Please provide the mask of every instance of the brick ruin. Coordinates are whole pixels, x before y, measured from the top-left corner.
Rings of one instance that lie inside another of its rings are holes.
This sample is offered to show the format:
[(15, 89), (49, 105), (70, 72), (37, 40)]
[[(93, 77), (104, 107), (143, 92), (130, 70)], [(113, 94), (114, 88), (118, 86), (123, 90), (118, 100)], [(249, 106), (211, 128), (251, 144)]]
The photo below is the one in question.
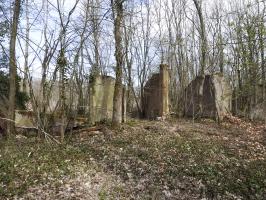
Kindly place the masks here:
[(147, 82), (144, 88), (144, 106), (143, 104), (144, 117), (148, 119), (154, 119), (158, 117), (165, 117), (168, 113), (169, 115), (169, 75), (168, 66), (161, 63), (160, 68), (160, 72), (156, 74), (153, 74), (152, 76)]
[(188, 86), (185, 91), (185, 99), (184, 104), (185, 112), (185, 116), (198, 118), (199, 117), (213, 118), (217, 120), (222, 120), (225, 115), (231, 112), (232, 91), (229, 84), (223, 76), (222, 74), (219, 73), (211, 75), (204, 75), (196, 77)]

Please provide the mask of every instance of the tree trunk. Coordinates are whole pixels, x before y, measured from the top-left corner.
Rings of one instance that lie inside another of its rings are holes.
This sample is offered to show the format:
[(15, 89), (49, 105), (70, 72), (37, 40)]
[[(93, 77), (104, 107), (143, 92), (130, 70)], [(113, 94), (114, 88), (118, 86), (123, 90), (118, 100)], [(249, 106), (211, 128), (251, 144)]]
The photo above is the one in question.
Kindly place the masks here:
[(99, 28), (100, 28), (99, 14), (100, 3), (99, 0), (96, 0), (92, 2), (93, 6), (91, 17), (92, 23), (93, 41), (94, 49), (95, 62), (93, 66), (92, 73), (93, 75), (97, 75), (99, 74), (101, 70), (100, 57), (100, 51), (99, 53), (100, 45), (100, 33)]
[[(16, 54), (15, 50), (16, 46), (16, 41), (18, 25), (19, 21), (20, 9), (21, 0), (15, 0), (14, 4), (13, 17), (11, 28), (10, 46), (9, 65), (10, 89), (9, 87), (9, 102), (8, 117), (9, 119), (14, 121), (15, 119), (15, 103), (16, 85), (17, 68), (16, 61)], [(15, 132), (15, 123), (13, 122), (8, 122), (7, 133), (8, 137), (9, 136)]]
[(200, 5), (198, 0), (193, 0), (194, 3), (197, 11), (200, 23), (200, 28), (201, 46), (201, 52), (200, 69), (200, 75), (203, 75), (205, 72), (207, 60), (207, 39), (206, 34), (205, 25), (203, 17), (201, 5)]
[(66, 68), (67, 62), (65, 56), (65, 51), (64, 47), (61, 46), (60, 54), (58, 60), (57, 59), (57, 63), (59, 70), (59, 90), (60, 98), (59, 96), (60, 106), (61, 128), (60, 130), (61, 142), (64, 142), (64, 138), (66, 125), (66, 93), (65, 88), (66, 90), (65, 84)]
[(114, 2), (112, 1), (114, 19), (115, 21), (114, 28), (115, 44), (115, 48), (116, 68), (116, 77), (114, 93), (113, 102), (113, 108), (112, 125), (115, 126), (121, 123), (122, 121), (122, 92), (123, 88), (122, 83), (122, 68), (123, 62), (122, 41), (122, 33), (121, 28), (123, 17), (123, 1), (121, 0), (115, 0)]
[(23, 92), (26, 93), (28, 92), (27, 87), (28, 74), (29, 68), (28, 64), (29, 52), (29, 34), (30, 30), (29, 17), (29, 0), (26, 0), (26, 33), (25, 50), (25, 56), (24, 69), (23, 86)]
[(223, 42), (223, 38), (222, 34), (221, 25), (220, 18), (219, 21), (219, 35), (218, 37), (219, 43), (218, 47), (219, 51), (219, 67), (220, 73), (222, 73), (223, 75), (224, 71), (224, 53)]

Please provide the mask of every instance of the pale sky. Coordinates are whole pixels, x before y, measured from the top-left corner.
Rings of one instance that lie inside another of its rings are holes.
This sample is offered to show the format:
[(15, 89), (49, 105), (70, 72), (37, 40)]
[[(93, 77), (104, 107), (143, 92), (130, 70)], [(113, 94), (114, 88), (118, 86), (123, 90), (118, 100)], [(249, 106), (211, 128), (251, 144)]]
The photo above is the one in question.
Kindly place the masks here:
[[(34, 23), (31, 27), (30, 34), (31, 44), (34, 49), (40, 51), (36, 46), (42, 46), (44, 42), (43, 34), (44, 19), (41, 18), (42, 14), (40, 13), (42, 6), (42, 0), (29, 0), (30, 4), (31, 4), (32, 8), (30, 8), (30, 24)], [(56, 6), (57, 0), (50, 0), (49, 11), (49, 22), (48, 29), (54, 33), (55, 35), (59, 33), (59, 28), (56, 22), (59, 20), (58, 14), (52, 6)], [(31, 68), (33, 72), (33, 76), (40, 78), (41, 74), (41, 65), (40, 61), (32, 49), (30, 47), (30, 52), (29, 63), (33, 65)], [(225, 9), (229, 10), (231, 0), (203, 0), (203, 8), (206, 12), (208, 16), (210, 13), (208, 12), (215, 2), (220, 2)], [(109, 32), (109, 37), (105, 36), (104, 40), (107, 40), (109, 44), (114, 43), (114, 39), (112, 36), (113, 28), (110, 23), (105, 25), (105, 31)], [(21, 49), (17, 47), (18, 65), (23, 70), (24, 58)], [(65, 0), (64, 9), (65, 13), (68, 13), (73, 6), (75, 2), (74, 0)], [(20, 30), (20, 34), (24, 35), (25, 35), (25, 27), (26, 22), (25, 17), (25, 9), (21, 18)], [(154, 21), (151, 32), (151, 35), (158, 35), (159, 28)], [(188, 11), (194, 12), (195, 9), (192, 0), (187, 0), (187, 4), (189, 8)], [(72, 19), (75, 19), (80, 13), (81, 3), (78, 7), (73, 14)], [(19, 40), (22, 47), (24, 50), (25, 43), (23, 39), (22, 39), (20, 35)], [(150, 5), (153, 6), (154, 4), (159, 2), (159, 0), (150, 0)], [(112, 56), (110, 64), (114, 64), (114, 57)], [(167, 28), (163, 22), (162, 25), (162, 30)], [(246, 2), (250, 1), (251, 3), (256, 1), (254, 0), (244, 0)], [(166, 1), (171, 2), (171, 0), (160, 1), (163, 3)], [(162, 9), (161, 11), (163, 16), (165, 11)], [(37, 55), (41, 56), (41, 51)], [(243, 0), (239, 0), (239, 2), (244, 1)], [(152, 20), (156, 20), (153, 17)], [(144, 12), (146, 10), (141, 10)], [(17, 46), (19, 47), (19, 42)]]

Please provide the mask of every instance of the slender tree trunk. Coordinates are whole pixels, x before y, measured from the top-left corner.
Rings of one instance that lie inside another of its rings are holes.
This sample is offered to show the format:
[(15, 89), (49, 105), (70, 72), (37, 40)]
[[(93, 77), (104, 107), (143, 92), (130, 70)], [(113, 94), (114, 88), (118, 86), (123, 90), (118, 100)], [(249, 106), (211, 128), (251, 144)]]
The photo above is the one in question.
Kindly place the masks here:
[[(261, 62), (262, 84), (262, 100), (264, 101), (266, 98), (266, 86), (265, 69), (265, 57), (264, 53), (265, 49), (264, 36), (264, 32), (265, 28), (263, 23), (261, 23), (259, 29), (259, 42), (260, 52)], [(263, 16), (262, 18), (262, 22), (264, 20)]]
[(101, 70), (100, 69), (100, 51), (99, 53), (100, 45), (100, 33), (99, 28), (100, 24), (99, 17), (99, 10), (100, 4), (99, 0), (95, 0), (92, 2), (94, 7), (92, 9), (92, 30), (93, 34), (94, 50), (95, 62), (93, 67), (92, 74), (97, 75), (99, 74)]
[[(57, 60), (57, 66), (59, 70), (59, 97), (60, 109), (61, 127), (60, 132), (61, 136), (61, 140), (62, 144), (64, 142), (65, 132), (67, 125), (67, 115), (66, 108), (67, 110), (66, 103), (66, 78), (67, 68), (68, 62), (65, 55), (66, 51), (66, 46), (67, 29), (69, 25), (71, 16), (75, 10), (79, 1), (80, 0), (76, 0), (74, 5), (70, 11), (69, 11), (66, 22), (63, 21), (64, 16), (61, 11), (62, 6), (64, 6), (65, 1), (61, 2), (57, 1), (57, 7), (60, 19), (60, 23), (61, 29), (59, 38), (60, 46), (59, 56)], [(62, 3), (61, 5), (59, 4)]]
[[(219, 54), (219, 67), (220, 73), (222, 73), (223, 75), (224, 71), (224, 52), (223, 43), (223, 39), (221, 27), (221, 22), (219, 18), (219, 34), (218, 38), (219, 46), (218, 44)], [(219, 17), (220, 19), (220, 16)]]
[(126, 67), (125, 71), (127, 72), (127, 88), (128, 88), (126, 97), (127, 101), (127, 109), (130, 113), (132, 111), (133, 105), (133, 95), (132, 95), (134, 91), (132, 91), (133, 86), (132, 79), (132, 66), (133, 62), (132, 47), (132, 30), (130, 29), (132, 26), (132, 14), (130, 14), (129, 17), (129, 29), (127, 29), (127, 26), (125, 20), (124, 21), (124, 42), (125, 48), (124, 46), (125, 51), (125, 55)]
[(29, 68), (28, 64), (29, 50), (29, 34), (30, 30), (29, 17), (29, 0), (26, 0), (26, 33), (25, 50), (25, 54), (24, 69), (23, 86), (23, 92), (28, 92), (27, 89), (28, 72)]
[(115, 126), (121, 123), (122, 121), (122, 92), (123, 88), (122, 83), (122, 68), (123, 62), (122, 41), (122, 31), (121, 27), (123, 19), (123, 1), (121, 0), (115, 0), (114, 2), (112, 1), (114, 19), (115, 21), (114, 28), (115, 44), (115, 48), (116, 68), (116, 77), (114, 93), (113, 104), (113, 110), (112, 125)]
[(197, 11), (200, 23), (200, 28), (201, 46), (201, 52), (200, 69), (200, 75), (203, 75), (205, 72), (207, 60), (207, 40), (205, 26), (201, 5), (200, 6), (199, 0), (193, 0), (194, 3)]
[[(13, 17), (11, 28), (10, 48), (9, 63), (9, 76), (10, 80), (9, 97), (9, 104), (8, 115), (9, 119), (14, 121), (15, 119), (15, 105), (16, 85), (17, 68), (16, 61), (16, 54), (15, 50), (16, 46), (16, 42), (17, 32), (19, 20), (21, 1), (19, 0), (15, 0), (14, 4)], [(10, 122), (8, 123), (7, 132), (7, 136), (9, 136), (15, 132), (15, 124), (14, 122)]]
[(66, 124), (66, 86), (65, 88), (66, 82), (65, 84), (66, 68), (67, 62), (65, 56), (65, 50), (63, 46), (61, 44), (61, 48), (59, 57), (57, 61), (57, 63), (59, 70), (59, 90), (60, 96), (59, 98), (60, 102), (61, 128), (60, 130), (61, 142), (64, 142), (64, 139)]
[[(266, 64), (265, 59), (265, 44), (264, 40), (265, 32), (265, 26), (263, 22), (264, 22), (264, 15), (263, 15), (260, 18), (261, 23), (259, 25), (259, 34), (258, 32), (259, 38), (259, 43), (260, 53), (261, 61), (262, 85), (262, 98), (263, 108), (263, 112), (266, 113), (266, 74), (265, 65)], [(264, 3), (263, 14), (266, 12), (265, 11), (265, 5)], [(264, 117), (265, 124), (266, 126), (266, 114), (265, 115), (265, 119)], [(258, 11), (260, 10), (258, 7)], [(259, 7), (259, 2), (258, 5)]]

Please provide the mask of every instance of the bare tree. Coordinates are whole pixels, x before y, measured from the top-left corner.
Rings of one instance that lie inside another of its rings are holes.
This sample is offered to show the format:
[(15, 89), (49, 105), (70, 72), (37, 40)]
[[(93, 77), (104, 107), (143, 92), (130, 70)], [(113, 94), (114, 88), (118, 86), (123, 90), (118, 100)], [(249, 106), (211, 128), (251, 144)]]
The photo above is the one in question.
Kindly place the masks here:
[(67, 126), (66, 105), (66, 74), (68, 63), (65, 54), (67, 46), (66, 41), (67, 28), (68, 28), (70, 21), (71, 16), (76, 8), (78, 3), (79, 3), (79, 0), (76, 0), (74, 5), (70, 11), (69, 12), (65, 23), (64, 20), (64, 16), (61, 9), (65, 1), (61, 2), (59, 1), (61, 0), (57, 0), (57, 8), (60, 20), (60, 25), (61, 29), (59, 37), (60, 45), (59, 55), (57, 61), (57, 66), (59, 70), (59, 94), (60, 92), (59, 99), (60, 108), (61, 124), (61, 131), (60, 129), (61, 137), (61, 142), (65, 141), (64, 140), (65, 131)]
[(205, 72), (207, 60), (207, 39), (205, 27), (205, 23), (204, 21), (202, 9), (201, 2), (198, 1), (200, 0), (193, 0), (195, 6), (198, 14), (200, 24), (200, 28), (201, 46), (201, 57), (200, 66), (201, 66), (200, 70), (200, 74), (204, 74)]
[(28, 70), (29, 64), (29, 38), (30, 30), (29, 13), (29, 0), (26, 0), (25, 5), (26, 3), (26, 30), (25, 47), (25, 53), (24, 51), (25, 55), (24, 70), (23, 85), (23, 92), (28, 92), (27, 89), (27, 83), (28, 77), (27, 79), (28, 72), (29, 68)]
[(14, 124), (15, 116), (15, 104), (16, 98), (15, 100), (16, 90), (16, 81), (17, 73), (16, 54), (16, 44), (17, 32), (19, 20), (21, 1), (19, 0), (14, 0), (13, 16), (11, 28), (10, 46), (9, 49), (9, 75), (10, 79), (9, 94), (9, 101), (8, 118), (14, 121), (10, 121), (8, 124), (7, 131), (7, 135), (10, 136), (10, 135), (15, 133), (15, 122)]
[(123, 87), (122, 83), (123, 61), (123, 54), (122, 37), (122, 33), (123, 13), (124, 9), (123, 8), (123, 4), (124, 0), (112, 0), (112, 7), (114, 22), (114, 27), (115, 45), (115, 49), (116, 67), (115, 72), (116, 70), (116, 77), (114, 93), (113, 104), (113, 109), (112, 124), (115, 126), (121, 123), (122, 121), (122, 95)]

